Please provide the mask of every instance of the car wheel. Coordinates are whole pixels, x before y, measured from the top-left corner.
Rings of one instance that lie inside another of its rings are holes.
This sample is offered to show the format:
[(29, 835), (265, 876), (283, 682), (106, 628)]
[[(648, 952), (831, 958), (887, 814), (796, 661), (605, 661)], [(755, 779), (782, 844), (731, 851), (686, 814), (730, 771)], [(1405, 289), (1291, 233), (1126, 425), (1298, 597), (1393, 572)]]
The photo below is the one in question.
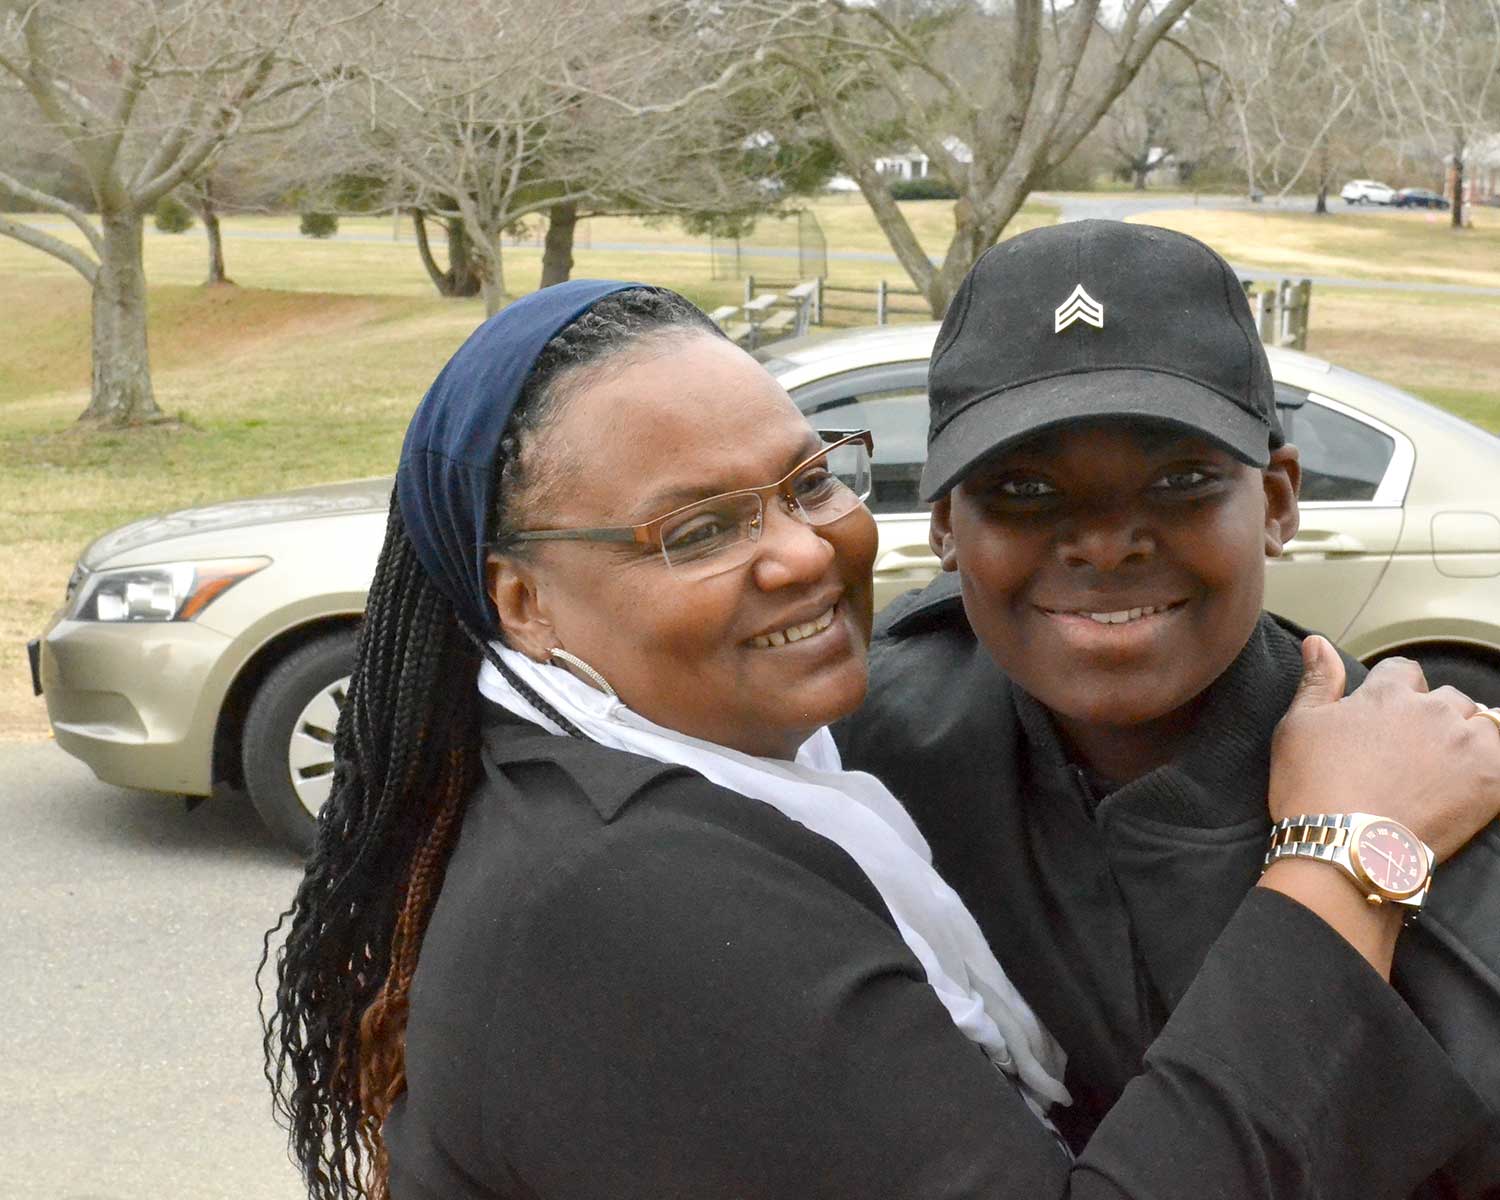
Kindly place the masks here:
[(243, 772), (249, 797), (266, 826), (285, 844), (305, 855), (314, 845), (317, 813), (331, 791), (333, 776), (333, 738), (355, 660), (357, 631), (348, 630), (318, 638), (297, 648), (268, 673), (249, 706), (242, 739)]
[(1406, 654), (1421, 666), (1430, 688), (1448, 685), (1455, 687), (1480, 704), (1488, 706), (1500, 706), (1500, 668), (1478, 657), (1450, 651), (1425, 651), (1415, 648)]

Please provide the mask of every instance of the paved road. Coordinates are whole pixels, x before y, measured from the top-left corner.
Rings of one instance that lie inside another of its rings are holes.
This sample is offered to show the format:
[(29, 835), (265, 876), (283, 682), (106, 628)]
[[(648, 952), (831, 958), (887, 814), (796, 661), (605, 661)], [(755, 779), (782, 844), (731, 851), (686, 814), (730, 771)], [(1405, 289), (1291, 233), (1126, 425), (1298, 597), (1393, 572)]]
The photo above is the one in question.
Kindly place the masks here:
[(0, 922), (6, 1012), (0, 1074), (6, 1125), (0, 1147), (0, 1196), (24, 1200), (294, 1200), (304, 1193), (268, 1111), (268, 1092), (262, 1079), (253, 977), (261, 933), (294, 889), (300, 870), (266, 835), (250, 813), (223, 797), (188, 813), (181, 801), (107, 787), (50, 743), (0, 743), (0, 877), (7, 881)]

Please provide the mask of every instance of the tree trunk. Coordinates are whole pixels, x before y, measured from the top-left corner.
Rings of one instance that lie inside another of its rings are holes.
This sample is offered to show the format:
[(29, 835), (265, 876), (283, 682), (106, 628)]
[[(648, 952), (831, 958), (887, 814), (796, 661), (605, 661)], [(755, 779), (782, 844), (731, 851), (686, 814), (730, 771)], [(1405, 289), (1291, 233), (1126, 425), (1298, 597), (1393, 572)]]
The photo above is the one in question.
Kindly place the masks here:
[(1021, 207), (1030, 189), (1029, 183), (1011, 181), (1003, 187), (997, 187), (983, 203), (976, 203), (966, 196), (954, 203), (955, 232), (947, 248), (940, 268), (935, 273), (926, 295), (934, 320), (942, 318), (967, 273), (984, 253), (997, 242), (1001, 234)]
[(1328, 185), (1326, 182), (1319, 185), (1315, 207), (1315, 213), (1326, 215), (1328, 211), (1327, 199), (1328, 191)]
[(544, 288), (569, 280), (573, 264), (573, 250), (577, 220), (577, 205), (573, 202), (554, 204), (548, 211), (548, 222), (545, 239), (540, 287)]
[(226, 274), (224, 260), (221, 229), (216, 207), (212, 199), (207, 184), (199, 206), (199, 212), (207, 237), (209, 257), (209, 267), (206, 285), (233, 284)]
[(445, 220), (444, 224), (447, 231), (449, 266), (446, 272), (440, 268), (431, 250), (426, 228), (424, 212), (415, 207), (411, 211), (419, 254), (424, 266), (441, 296), (465, 298), (480, 294), (481, 281), (469, 252), (467, 236), (460, 220)]
[(481, 283), (481, 292), (487, 316), (492, 316), (500, 310), (508, 299), (505, 285), (499, 231), (493, 236), (488, 238), (483, 249), (476, 245), (473, 262)]
[(1451, 214), (1451, 227), (1460, 230), (1463, 226), (1463, 206), (1464, 164), (1461, 146), (1455, 149), (1453, 160), (1453, 192)]
[(410, 212), (413, 220), (415, 238), (420, 258), (431, 280), (441, 295), (446, 296), (450, 294), (447, 288), (448, 282), (446, 273), (440, 268), (432, 254), (426, 229), (424, 212), (419, 208), (412, 208)]
[(155, 401), (151, 382), (147, 343), (147, 299), (142, 257), (143, 217), (137, 212), (101, 214), (104, 245), (92, 299), (92, 355), (93, 367), (91, 401), (80, 419), (108, 425), (130, 425), (162, 419), (162, 413)]
[(469, 241), (461, 220), (453, 219), (445, 222), (448, 236), (449, 260), (449, 289), (447, 295), (466, 298), (478, 295), (481, 289), (481, 280), (469, 250)]

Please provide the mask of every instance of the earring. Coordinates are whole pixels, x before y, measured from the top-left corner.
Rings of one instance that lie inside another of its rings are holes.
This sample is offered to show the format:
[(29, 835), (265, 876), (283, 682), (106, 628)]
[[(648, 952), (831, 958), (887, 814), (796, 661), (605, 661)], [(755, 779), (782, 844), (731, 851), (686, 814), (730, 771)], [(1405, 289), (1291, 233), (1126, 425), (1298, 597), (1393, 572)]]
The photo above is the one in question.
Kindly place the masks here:
[(553, 660), (560, 660), (579, 671), (600, 690), (613, 699), (618, 695), (601, 674), (580, 658), (561, 648), (555, 647), (549, 650), (549, 657)]

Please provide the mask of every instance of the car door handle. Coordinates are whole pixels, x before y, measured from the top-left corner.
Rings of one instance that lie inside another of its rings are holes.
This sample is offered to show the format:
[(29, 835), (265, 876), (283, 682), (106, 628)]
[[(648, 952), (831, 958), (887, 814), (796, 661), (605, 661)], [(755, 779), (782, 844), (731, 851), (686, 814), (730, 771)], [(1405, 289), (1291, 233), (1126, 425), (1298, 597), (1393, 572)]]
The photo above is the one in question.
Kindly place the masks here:
[(1284, 546), (1282, 553), (1284, 557), (1301, 556), (1317, 556), (1321, 557), (1362, 554), (1367, 552), (1367, 547), (1356, 538), (1343, 531), (1308, 529), (1299, 530), (1295, 538)]

